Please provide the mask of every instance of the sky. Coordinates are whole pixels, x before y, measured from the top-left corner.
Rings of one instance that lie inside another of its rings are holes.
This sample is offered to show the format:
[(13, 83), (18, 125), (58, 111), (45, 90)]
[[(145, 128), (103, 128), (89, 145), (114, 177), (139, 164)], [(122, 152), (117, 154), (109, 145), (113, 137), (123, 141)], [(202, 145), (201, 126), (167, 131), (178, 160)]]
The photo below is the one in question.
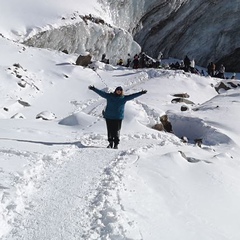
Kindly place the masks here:
[[(78, 4), (63, 6), (64, 1), (60, 1), (57, 7), (49, 0), (50, 8), (46, 12), (46, 6), (38, 0), (34, 6), (27, 0), (21, 2), (22, 11), (17, 11), (15, 0), (3, 3), (5, 16), (12, 11), (17, 13), (1, 19), (0, 30), (0, 49), (3, 56), (0, 61), (0, 236), (2, 240), (119, 240), (204, 240), (239, 240), (240, 202), (239, 124), (240, 92), (238, 87), (218, 93), (214, 88), (220, 83), (220, 79), (183, 72), (182, 70), (154, 69), (134, 69), (103, 64), (96, 60), (93, 61), (94, 70), (75, 65), (77, 55), (25, 46), (16, 41), (25, 37), (26, 33), (33, 29), (40, 31), (46, 27), (45, 23), (58, 25), (57, 16), (81, 9)], [(106, 123), (101, 113), (106, 104), (105, 100), (87, 88), (90, 84), (102, 90), (111, 92), (118, 86), (122, 86), (126, 95), (146, 89), (147, 93), (127, 103), (125, 109), (125, 116), (122, 125), (119, 149), (107, 149)], [(158, 131), (152, 128), (155, 124), (159, 124), (162, 115), (167, 115), (173, 127), (173, 133)], [(192, 104), (181, 102), (174, 103), (175, 94), (187, 93)], [(80, 1), (88, 7), (89, 11), (96, 11), (96, 1)], [(41, 12), (38, 17), (31, 19), (37, 8)], [(202, 146), (195, 145), (195, 139), (202, 139)], [(187, 111), (180, 111), (183, 106), (187, 107)], [(181, 141), (184, 135), (189, 142)], [(32, 13), (26, 16), (25, 11)]]

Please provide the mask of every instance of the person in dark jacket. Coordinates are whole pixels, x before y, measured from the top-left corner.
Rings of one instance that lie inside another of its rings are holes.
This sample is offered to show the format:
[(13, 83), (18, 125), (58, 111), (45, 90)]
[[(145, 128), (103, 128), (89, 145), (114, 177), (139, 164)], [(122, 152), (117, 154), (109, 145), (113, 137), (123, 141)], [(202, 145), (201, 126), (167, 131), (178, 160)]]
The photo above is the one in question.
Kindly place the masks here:
[(107, 100), (107, 103), (106, 108), (104, 112), (104, 117), (106, 120), (107, 130), (107, 134), (109, 143), (108, 148), (113, 148), (117, 149), (120, 141), (120, 133), (123, 117), (124, 119), (124, 110), (126, 102), (142, 95), (143, 94), (147, 93), (147, 90), (143, 90), (134, 94), (126, 95), (123, 94), (123, 89), (121, 86), (117, 87), (113, 93), (108, 93), (98, 89), (93, 86), (89, 86), (89, 89), (93, 91), (99, 95)]
[(186, 55), (184, 59), (184, 70), (187, 72), (189, 72), (190, 68), (191, 62), (188, 56)]

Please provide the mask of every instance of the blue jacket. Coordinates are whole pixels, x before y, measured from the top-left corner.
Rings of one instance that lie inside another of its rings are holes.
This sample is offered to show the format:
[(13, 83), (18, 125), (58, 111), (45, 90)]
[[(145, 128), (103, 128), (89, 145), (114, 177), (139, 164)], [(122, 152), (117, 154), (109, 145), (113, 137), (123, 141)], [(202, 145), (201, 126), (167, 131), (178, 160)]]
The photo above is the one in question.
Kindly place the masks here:
[(124, 109), (126, 102), (142, 95), (143, 94), (145, 93), (141, 92), (138, 92), (133, 94), (127, 95), (122, 95), (120, 96), (114, 93), (107, 93), (103, 91), (96, 88), (93, 89), (93, 91), (99, 95), (107, 100), (107, 103), (104, 115), (104, 118), (109, 119), (113, 119), (120, 120), (124, 118)]

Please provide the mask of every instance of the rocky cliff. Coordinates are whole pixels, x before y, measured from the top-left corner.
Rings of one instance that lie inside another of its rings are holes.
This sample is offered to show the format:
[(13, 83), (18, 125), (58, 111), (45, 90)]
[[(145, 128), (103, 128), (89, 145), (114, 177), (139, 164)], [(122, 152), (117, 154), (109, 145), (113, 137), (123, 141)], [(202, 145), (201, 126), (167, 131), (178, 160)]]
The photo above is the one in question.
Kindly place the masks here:
[(173, 57), (183, 59), (185, 55), (195, 59), (197, 64), (203, 66), (207, 66), (208, 62), (212, 61), (218, 63), (223, 63), (228, 71), (240, 71), (239, 61), (240, 58), (239, 53), (240, 45), (239, 41), (240, 33), (240, 22), (239, 18), (240, 10), (240, 2), (237, 0), (230, 1), (224, 0), (200, 0), (196, 1), (182, 0), (125, 0), (121, 1), (111, 0), (106, 1), (112, 9), (112, 18), (115, 24), (124, 28), (133, 34), (134, 38), (141, 46), (143, 51), (154, 57), (161, 51), (165, 57)]
[(192, 59), (195, 59), (196, 64), (206, 67), (209, 62), (212, 61), (218, 64), (223, 63), (226, 67), (226, 71), (240, 71), (239, 59), (240, 45), (239, 41), (240, 33), (240, 22), (239, 18), (240, 10), (240, 2), (236, 0), (229, 1), (225, 0), (200, 0), (196, 1), (184, 0), (99, 0), (102, 6), (105, 16), (101, 16), (102, 19), (111, 19), (111, 24), (95, 23), (88, 20), (84, 21), (80, 20), (79, 23), (62, 27), (61, 29), (54, 29), (38, 34), (25, 42), (26, 44), (41, 47), (48, 47), (59, 50), (65, 49), (71, 52), (79, 53), (82, 51), (90, 51), (95, 58), (100, 58), (102, 53), (106, 52), (108, 57), (115, 63), (120, 58), (126, 57), (128, 52), (132, 55), (140, 51), (140, 45), (143, 51), (153, 57), (157, 57), (160, 50), (163, 54), (163, 58), (171, 57), (182, 59), (187, 55)]

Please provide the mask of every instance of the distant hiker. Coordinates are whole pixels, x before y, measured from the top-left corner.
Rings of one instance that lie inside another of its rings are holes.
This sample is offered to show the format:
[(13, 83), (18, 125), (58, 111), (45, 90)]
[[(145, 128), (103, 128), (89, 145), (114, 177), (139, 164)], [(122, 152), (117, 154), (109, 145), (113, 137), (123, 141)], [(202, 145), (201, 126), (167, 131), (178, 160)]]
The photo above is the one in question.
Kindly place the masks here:
[(223, 64), (221, 64), (219, 70), (219, 71), (222, 75), (222, 78), (225, 78), (224, 73), (225, 75), (225, 66), (224, 68)]
[(233, 73), (233, 74), (231, 78), (232, 79), (236, 79), (236, 73)]
[(180, 69), (180, 63), (177, 61), (175, 64), (175, 68), (178, 69)]
[(131, 62), (131, 58), (130, 54), (128, 54), (127, 63), (125, 66), (128, 67), (130, 67)]
[(146, 52), (142, 52), (139, 57), (139, 68), (145, 68), (147, 65), (148, 58), (146, 54), (144, 53)]
[(166, 115), (164, 115), (160, 117), (160, 120), (162, 124), (165, 131), (171, 133), (173, 133), (172, 125), (170, 121), (168, 120), (168, 116)]
[(184, 70), (185, 66), (184, 67), (184, 62), (185, 61), (181, 60), (180, 65), (180, 69)]
[(224, 74), (225, 72), (225, 68), (223, 64), (221, 64), (219, 70), (220, 73)]
[(221, 64), (215, 76), (219, 78), (225, 79), (225, 68), (223, 64)]
[(212, 62), (210, 62), (207, 67), (208, 75), (212, 77), (215, 75), (215, 72), (216, 68), (215, 70), (216, 67), (214, 63)]
[(160, 51), (157, 58), (160, 62), (163, 57), (163, 53)]
[(146, 64), (148, 68), (152, 68), (153, 66), (153, 59), (149, 58), (148, 59), (146, 63)]
[(117, 149), (120, 141), (120, 133), (122, 121), (124, 117), (124, 109), (126, 102), (147, 93), (147, 90), (143, 90), (139, 92), (128, 95), (124, 95), (123, 93), (123, 89), (121, 86), (117, 87), (113, 93), (108, 93), (98, 89), (93, 86), (89, 86), (89, 89), (93, 91), (99, 95), (107, 100), (107, 103), (106, 108), (104, 112), (104, 117), (106, 120), (107, 130), (107, 134), (109, 143), (108, 148), (113, 148)]
[(161, 61), (160, 60), (156, 60), (153, 64), (153, 67), (156, 68), (160, 68), (160, 63)]
[(193, 58), (190, 63), (190, 67), (194, 69), (195, 67), (195, 60)]
[(180, 65), (178, 61), (175, 63), (171, 63), (170, 66), (171, 69), (180, 69)]
[(123, 64), (123, 59), (119, 59), (118, 63), (117, 61), (117, 65), (118, 65), (122, 66)]
[(138, 69), (139, 67), (139, 56), (137, 54), (134, 56), (133, 63), (133, 67), (134, 69)]
[(185, 69), (184, 69), (187, 73), (190, 69), (190, 66), (191, 62), (188, 56), (186, 55), (184, 59), (184, 63)]
[(105, 62), (106, 58), (106, 54), (104, 53), (103, 55), (102, 53), (101, 62)]
[(104, 54), (106, 53), (102, 54), (101, 62), (108, 64), (109, 64), (109, 59), (106, 58), (106, 54)]

